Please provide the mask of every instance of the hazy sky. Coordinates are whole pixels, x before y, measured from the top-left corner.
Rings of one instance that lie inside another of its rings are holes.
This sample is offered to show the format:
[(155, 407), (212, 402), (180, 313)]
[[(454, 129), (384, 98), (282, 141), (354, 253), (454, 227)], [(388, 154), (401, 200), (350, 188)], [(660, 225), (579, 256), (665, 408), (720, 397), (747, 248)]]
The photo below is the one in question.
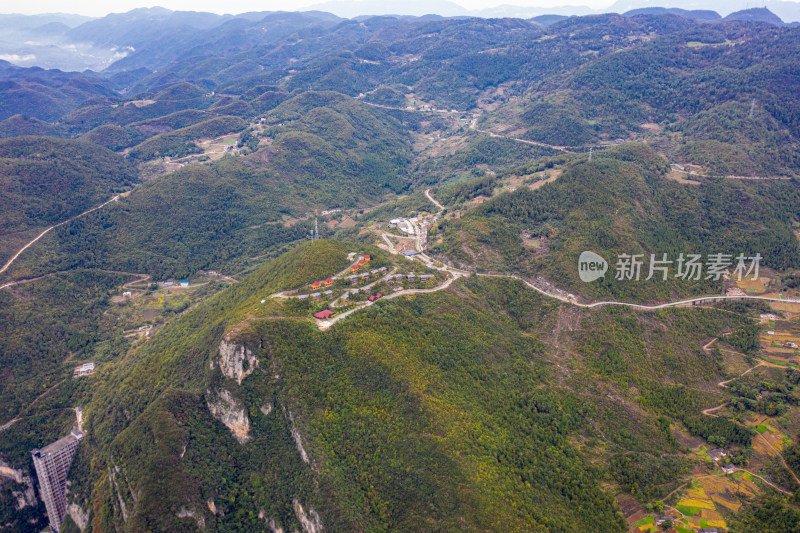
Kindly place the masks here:
[[(31, 14), (60, 12), (94, 16), (101, 16), (113, 12), (123, 12), (140, 7), (160, 6), (174, 10), (185, 10), (235, 14), (250, 11), (297, 10), (312, 5), (321, 3), (327, 0), (227, 0), (223, 2), (216, 0), (164, 0), (148, 3), (141, 0), (116, 0), (111, 2), (92, 0), (74, 0), (67, 2), (60, 0), (29, 0), (22, 2), (3, 1), (0, 5), (0, 13), (16, 13)], [(511, 5), (523, 5), (547, 7), (562, 5), (585, 5), (596, 9), (611, 5), (612, 0), (454, 0), (454, 2), (468, 9), (478, 9), (502, 4)]]

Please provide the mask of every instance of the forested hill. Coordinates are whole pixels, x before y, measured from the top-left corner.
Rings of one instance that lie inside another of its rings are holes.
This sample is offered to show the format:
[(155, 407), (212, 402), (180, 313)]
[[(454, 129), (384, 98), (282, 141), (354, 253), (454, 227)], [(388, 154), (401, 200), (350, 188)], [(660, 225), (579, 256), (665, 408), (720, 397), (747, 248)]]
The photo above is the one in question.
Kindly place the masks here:
[(41, 230), (48, 226), (61, 222), (109, 199), (114, 195), (130, 188), (137, 180), (135, 167), (113, 152), (91, 143), (42, 137), (23, 137), (0, 140), (0, 203), (3, 207), (0, 213), (0, 262), (4, 264), (13, 251), (20, 247), (31, 230)]
[[(333, 91), (379, 104), (418, 109), (427, 106), (481, 114), (479, 126), (549, 144), (579, 148), (623, 140), (646, 139), (677, 162), (697, 164), (717, 174), (773, 176), (796, 173), (800, 109), (794, 97), (800, 90), (793, 68), (800, 49), (800, 29), (740, 20), (714, 22), (670, 13), (642, 14), (572, 17), (546, 26), (519, 19), (452, 19), (430, 20), (390, 17), (338, 20), (318, 14), (278, 17), (282, 29), (267, 37), (256, 31), (258, 23), (232, 21), (219, 27), (219, 42), (211, 29), (191, 37), (199, 43), (183, 56), (145, 47), (104, 73), (69, 73), (9, 67), (0, 68), (0, 100), (4, 101), (2, 119), (25, 115), (0, 124), (0, 137), (22, 131), (47, 132), (34, 118), (50, 122), (49, 134), (79, 136), (95, 128), (106, 128), (86, 138), (115, 149), (129, 148), (156, 134), (191, 126), (181, 119), (154, 127), (148, 121), (186, 110), (207, 111), (205, 118), (237, 116), (246, 120), (264, 113), (294, 91)], [(169, 150), (137, 151), (141, 155), (174, 155), (175, 136), (168, 132)], [(228, 33), (242, 23), (240, 39), (234, 43)]]
[[(588, 355), (599, 338), (580, 327), (553, 340), (551, 333), (564, 309), (511, 281), (461, 281), (445, 292), (427, 298), (391, 300), (362, 312), (324, 334), (295, 315), (292, 304), (258, 302), (272, 292), (320, 278), (348, 264), (345, 254), (365, 248), (333, 241), (302, 245), (179, 319), (97, 383), (85, 410), (90, 439), (82, 453), (89, 455), (71, 476), (76, 501), (98, 501), (93, 510), (110, 527), (191, 528), (202, 520), (206, 527), (260, 529), (269, 519), (285, 528), (297, 527), (297, 503), (328, 530), (402, 530), (475, 528), (506, 531), (529, 530), (532, 525), (566, 531), (578, 522), (585, 531), (624, 531), (617, 504), (600, 486), (639, 476), (642, 494), (664, 494), (675, 486), (651, 479), (643, 472), (684, 472), (688, 463), (657, 458), (678, 448), (656, 423), (658, 408), (646, 409), (608, 399), (627, 390), (626, 381), (651, 403), (668, 391), (660, 383), (675, 365), (694, 365), (696, 372), (679, 378), (691, 391), (719, 377), (718, 363), (702, 355), (702, 339), (745, 326), (747, 320), (720, 311), (674, 311), (657, 318), (633, 313), (599, 311), (573, 316), (570, 321), (604, 323), (603, 355), (574, 361), (567, 375), (554, 364), (560, 342), (572, 342)], [(688, 392), (677, 417), (700, 422), (695, 392)], [(574, 442), (603, 435), (612, 440), (580, 451)], [(107, 480), (109, 468), (127, 481), (124, 489)], [(636, 456), (641, 468), (621, 459)]]
[(353, 207), (375, 202), (384, 195), (401, 192), (410, 186), (405, 168), (410, 158), (410, 137), (400, 122), (379, 110), (339, 94), (307, 92), (288, 100), (264, 116), (269, 144), (244, 157), (224, 158), (210, 165), (192, 165), (146, 183), (111, 209), (97, 212), (58, 228), (44, 245), (19, 259), (10, 272), (17, 278), (73, 268), (107, 268), (152, 274), (155, 279), (190, 276), (201, 269), (235, 270), (247, 265), (250, 258), (277, 250), (306, 237), (314, 221), (305, 218), (314, 211), (334, 207)]
[[(697, 186), (688, 186), (667, 178), (667, 161), (643, 144), (628, 144), (594, 154), (590, 163), (585, 156), (565, 165), (557, 180), (534, 191), (527, 187), (498, 195), (443, 226), (442, 242), (436, 250), (457, 261), (489, 270), (544, 276), (559, 286), (589, 297), (611, 297), (624, 300), (662, 301), (681, 295), (716, 292), (719, 287), (708, 281), (661, 281), (658, 276), (647, 282), (627, 283), (608, 276), (596, 284), (585, 284), (578, 279), (578, 270), (564, 265), (576, 265), (581, 251), (591, 250), (610, 258), (622, 254), (667, 255), (674, 259), (684, 250), (693, 250), (697, 253), (762, 254), (765, 266), (794, 269), (800, 267), (800, 245), (794, 232), (794, 223), (800, 216), (800, 190), (795, 180), (752, 183), (745, 180), (708, 180)], [(511, 175), (532, 176), (546, 168), (547, 164), (537, 163), (509, 171)], [(486, 182), (477, 179), (473, 186), (485, 192)], [(538, 241), (536, 245), (526, 244), (522, 238)], [(461, 185), (466, 191), (470, 186), (468, 182)]]

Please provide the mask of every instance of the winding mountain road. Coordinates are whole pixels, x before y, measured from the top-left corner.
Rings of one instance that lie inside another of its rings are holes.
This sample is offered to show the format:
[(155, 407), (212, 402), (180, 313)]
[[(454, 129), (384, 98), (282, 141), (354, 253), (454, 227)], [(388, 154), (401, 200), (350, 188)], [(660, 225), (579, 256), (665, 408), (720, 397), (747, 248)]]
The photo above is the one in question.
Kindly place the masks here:
[[(596, 308), (606, 306), (620, 306), (642, 311), (655, 311), (672, 307), (693, 306), (704, 303), (713, 303), (725, 300), (753, 300), (784, 303), (800, 303), (800, 301), (744, 295), (719, 295), (690, 298), (658, 304), (650, 305), (616, 301), (601, 301), (585, 303), (578, 300), (577, 296), (551, 285), (545, 281), (546, 287), (538, 286), (523, 277), (512, 274), (475, 273), (479, 276), (516, 279), (535, 291), (545, 296), (582, 308)], [(426, 255), (420, 249), (420, 254), (414, 257), (428, 266), (448, 273), (452, 276), (443, 284), (433, 288), (416, 290), (416, 292), (431, 293), (446, 289), (457, 278), (467, 276), (473, 273), (445, 265), (436, 266), (431, 258)], [(349, 310), (328, 320), (317, 321), (320, 329), (327, 329), (336, 322), (369, 305), (362, 305)], [(441, 210), (445, 209), (430, 193), (430, 189), (426, 189), (425, 196)], [(388, 296), (387, 298), (401, 296), (412, 292), (403, 290)], [(389, 244), (389, 251), (396, 254), (397, 252), (387, 237), (383, 235), (384, 240)], [(703, 411), (710, 416), (716, 416), (710, 413), (723, 406), (717, 406)], [(417, 239), (419, 243), (419, 228), (414, 224)], [(703, 348), (709, 347), (710, 343)]]

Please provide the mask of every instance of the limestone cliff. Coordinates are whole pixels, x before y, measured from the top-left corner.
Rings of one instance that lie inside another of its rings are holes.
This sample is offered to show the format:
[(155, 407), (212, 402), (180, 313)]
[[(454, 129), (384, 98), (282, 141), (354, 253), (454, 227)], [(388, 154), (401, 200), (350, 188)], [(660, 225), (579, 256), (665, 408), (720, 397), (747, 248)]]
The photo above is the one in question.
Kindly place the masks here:
[[(216, 362), (224, 376), (235, 380), (240, 386), (244, 379), (253, 372), (258, 365), (258, 360), (249, 349), (243, 346), (227, 341), (223, 339), (220, 343), (219, 348), (219, 354)], [(213, 360), (210, 367), (214, 368), (214, 362)]]
[(244, 405), (231, 394), (228, 390), (221, 389), (215, 392), (207, 391), (207, 405), (212, 415), (230, 429), (234, 436), (240, 443), (244, 443), (249, 439), (250, 425), (250, 421), (247, 415)]
[(15, 469), (8, 464), (0, 460), (0, 485), (2, 485), (3, 479), (10, 479), (20, 485), (24, 485), (25, 489), (20, 491), (12, 490), (12, 495), (15, 499), (15, 506), (18, 511), (29, 506), (36, 506), (37, 502), (32, 478), (26, 474), (22, 469)]

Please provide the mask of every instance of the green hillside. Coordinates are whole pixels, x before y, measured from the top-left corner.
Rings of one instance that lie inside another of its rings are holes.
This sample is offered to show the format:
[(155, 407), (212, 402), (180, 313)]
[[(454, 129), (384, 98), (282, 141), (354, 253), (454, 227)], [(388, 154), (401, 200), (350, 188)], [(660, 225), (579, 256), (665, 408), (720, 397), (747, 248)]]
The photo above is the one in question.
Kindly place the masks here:
[[(239, 117), (225, 116), (210, 118), (202, 122), (157, 135), (135, 146), (128, 151), (129, 156), (136, 159), (145, 160), (160, 157), (181, 157), (193, 153), (202, 152), (193, 141), (203, 138), (212, 138), (231, 133), (236, 133), (246, 128), (246, 122)], [(139, 126), (140, 131), (143, 126)]]
[[(706, 256), (713, 253), (762, 255), (765, 266), (780, 268), (797, 268), (800, 249), (791, 223), (798, 218), (798, 190), (795, 181), (751, 182), (740, 180), (705, 180), (697, 187), (666, 179), (667, 162), (645, 145), (629, 144), (593, 154), (591, 163), (584, 156), (566, 164), (559, 178), (534, 191), (527, 187), (501, 194), (468, 211), (461, 218), (448, 221), (442, 226), (442, 240), (437, 250), (457, 262), (491, 270), (543, 276), (559, 287), (568, 288), (588, 297), (611, 296), (622, 299), (665, 300), (677, 296), (718, 291), (714, 284), (703, 279), (696, 282), (671, 279), (664, 283), (658, 275), (649, 281), (634, 282), (614, 279), (614, 257), (620, 254), (645, 254), (649, 264), (649, 254), (666, 254), (674, 261), (681, 253), (689, 250)], [(597, 283), (585, 284), (578, 279), (577, 259), (583, 250), (595, 251), (612, 263), (610, 273)], [(515, 175), (529, 175), (544, 170), (547, 165), (533, 164), (509, 172)], [(524, 244), (522, 235), (539, 240), (537, 245)], [(648, 274), (646, 264), (642, 271), (644, 279)]]
[(17, 137), (0, 140), (0, 202), (3, 206), (0, 216), (0, 258), (3, 262), (28, 239), (33, 237), (28, 230), (39, 229), (61, 222), (103, 202), (134, 184), (137, 179), (135, 170), (119, 156), (106, 149), (84, 142), (43, 137)]
[[(112, 208), (80, 219), (58, 229), (42, 246), (21, 258), (14, 271), (17, 277), (75, 268), (104, 268), (153, 274), (156, 279), (187, 276), (204, 267), (236, 271), (247, 265), (249, 258), (275, 252), (307, 236), (314, 222), (306, 217), (316, 209), (353, 206), (376, 202), (385, 195), (399, 192), (408, 186), (403, 170), (409, 156), (409, 137), (398, 122), (363, 104), (334, 93), (306, 93), (282, 104), (267, 116), (273, 143), (247, 157), (225, 158), (211, 165), (192, 165), (146, 183)], [(152, 138), (132, 150), (144, 154), (143, 147), (207, 124), (203, 123)], [(316, 120), (326, 119), (324, 129), (314, 126)], [(293, 225), (284, 223), (292, 217), (298, 218)]]
[[(270, 518), (284, 528), (298, 527), (295, 499), (309, 515), (312, 508), (327, 530), (462, 530), (468, 528), (513, 531), (541, 527), (566, 531), (579, 522), (586, 531), (623, 531), (621, 517), (607, 485), (623, 487), (644, 500), (664, 495), (668, 489), (654, 481), (686, 471), (686, 462), (656, 460), (660, 454), (677, 452), (679, 445), (657, 423), (663, 396), (685, 389), (683, 404), (669, 415), (691, 426), (704, 400), (696, 393), (722, 374), (719, 361), (704, 354), (700, 346), (724, 330), (742, 328), (747, 320), (715, 310), (670, 311), (656, 315), (617, 310), (581, 312), (568, 320), (596, 329), (574, 328), (552, 336), (567, 309), (524, 289), (517, 281), (468, 279), (439, 294), (390, 300), (359, 313), (323, 334), (306, 321), (276, 318), (293, 314), (285, 303), (258, 303), (272, 292), (320, 278), (347, 265), (346, 254), (359, 248), (331, 240), (300, 246), (177, 320), (148, 342), (93, 379), (85, 400), (91, 462), (73, 471), (74, 500), (91, 504), (93, 519), (103, 527), (195, 530), (200, 522), (221, 531), (236, 528), (261, 529)], [(230, 412), (246, 416), (248, 439), (241, 444), (207, 407), (227, 395)], [(250, 349), (255, 359), (222, 361), (219, 351), (222, 341)], [(648, 464), (646, 474), (621, 459), (631, 454)], [(295, 431), (309, 460), (305, 463), (291, 434)], [(633, 490), (626, 480), (644, 475)], [(575, 345), (575, 351), (563, 352), (564, 342)], [(127, 522), (118, 502), (126, 503)]]

